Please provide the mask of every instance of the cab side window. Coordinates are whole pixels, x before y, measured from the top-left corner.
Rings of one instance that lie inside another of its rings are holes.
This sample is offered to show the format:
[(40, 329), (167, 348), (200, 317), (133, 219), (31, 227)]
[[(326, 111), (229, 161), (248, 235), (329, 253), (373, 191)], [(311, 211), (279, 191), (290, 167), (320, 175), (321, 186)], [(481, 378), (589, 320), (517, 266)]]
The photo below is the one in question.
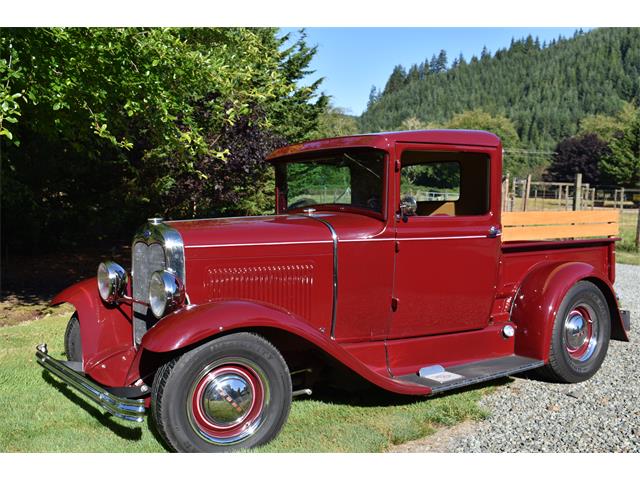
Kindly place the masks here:
[(415, 216), (459, 216), (482, 215), (488, 212), (489, 206), (489, 157), (484, 154), (457, 152), (425, 151), (405, 151), (401, 158), (401, 197), (403, 201), (415, 202), (417, 206)]

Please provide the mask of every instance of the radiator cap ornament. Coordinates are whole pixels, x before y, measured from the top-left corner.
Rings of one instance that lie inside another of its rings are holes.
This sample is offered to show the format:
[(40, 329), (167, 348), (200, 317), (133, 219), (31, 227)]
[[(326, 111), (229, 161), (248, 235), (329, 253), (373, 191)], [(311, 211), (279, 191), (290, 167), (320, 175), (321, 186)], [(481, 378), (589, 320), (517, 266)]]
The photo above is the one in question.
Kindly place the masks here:
[(148, 219), (148, 222), (153, 225), (158, 225), (160, 224), (165, 220), (161, 217), (153, 217)]

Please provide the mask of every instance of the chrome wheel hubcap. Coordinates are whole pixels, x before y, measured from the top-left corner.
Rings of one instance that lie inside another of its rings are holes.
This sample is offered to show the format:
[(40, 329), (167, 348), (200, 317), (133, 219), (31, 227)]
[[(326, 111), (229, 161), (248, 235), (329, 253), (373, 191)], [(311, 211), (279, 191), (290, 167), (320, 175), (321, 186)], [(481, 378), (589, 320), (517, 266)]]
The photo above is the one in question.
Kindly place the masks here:
[(597, 318), (594, 311), (588, 305), (580, 304), (572, 309), (567, 316), (564, 323), (564, 341), (566, 350), (570, 357), (579, 361), (585, 361), (590, 358), (595, 350), (598, 341), (597, 334)]
[(203, 369), (194, 382), (187, 400), (187, 410), (189, 421), (194, 431), (208, 443), (226, 445), (237, 443), (254, 434), (262, 425), (266, 408), (269, 403), (270, 393), (264, 372), (256, 365), (244, 359), (228, 358), (209, 365)]
[(254, 395), (252, 382), (240, 372), (236, 372), (231, 369), (224, 373), (209, 374), (208, 382), (202, 393), (202, 407), (205, 415), (215, 424), (223, 428), (233, 426), (245, 419), (253, 404)]

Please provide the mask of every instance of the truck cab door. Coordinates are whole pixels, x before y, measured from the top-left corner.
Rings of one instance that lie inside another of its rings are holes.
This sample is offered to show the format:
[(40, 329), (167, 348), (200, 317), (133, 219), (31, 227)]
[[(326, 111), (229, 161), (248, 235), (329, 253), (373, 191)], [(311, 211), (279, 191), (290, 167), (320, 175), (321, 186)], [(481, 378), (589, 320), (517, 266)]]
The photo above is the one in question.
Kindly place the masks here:
[[(484, 328), (488, 323), (497, 285), (501, 246), (500, 239), (500, 193), (501, 161), (499, 150), (489, 148), (399, 143), (396, 147), (396, 208), (398, 212), (395, 223), (396, 249), (391, 322), (387, 338), (403, 338), (450, 333)], [(399, 211), (402, 203), (404, 212)]]

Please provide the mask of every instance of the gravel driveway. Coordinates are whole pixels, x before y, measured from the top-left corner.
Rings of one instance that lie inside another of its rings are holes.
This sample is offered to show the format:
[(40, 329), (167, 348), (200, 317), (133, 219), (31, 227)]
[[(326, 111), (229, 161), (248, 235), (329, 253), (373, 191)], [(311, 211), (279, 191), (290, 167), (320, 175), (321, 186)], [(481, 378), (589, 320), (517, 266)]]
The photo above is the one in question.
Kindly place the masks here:
[(630, 343), (611, 341), (606, 359), (599, 372), (587, 382), (575, 384), (555, 384), (518, 378), (483, 399), (480, 404), (490, 413), (489, 418), (476, 424), (465, 424), (437, 433), (435, 437), (408, 443), (393, 449), (400, 452), (640, 452), (640, 334), (640, 266), (618, 264), (616, 287), (623, 308), (631, 310), (632, 330)]

